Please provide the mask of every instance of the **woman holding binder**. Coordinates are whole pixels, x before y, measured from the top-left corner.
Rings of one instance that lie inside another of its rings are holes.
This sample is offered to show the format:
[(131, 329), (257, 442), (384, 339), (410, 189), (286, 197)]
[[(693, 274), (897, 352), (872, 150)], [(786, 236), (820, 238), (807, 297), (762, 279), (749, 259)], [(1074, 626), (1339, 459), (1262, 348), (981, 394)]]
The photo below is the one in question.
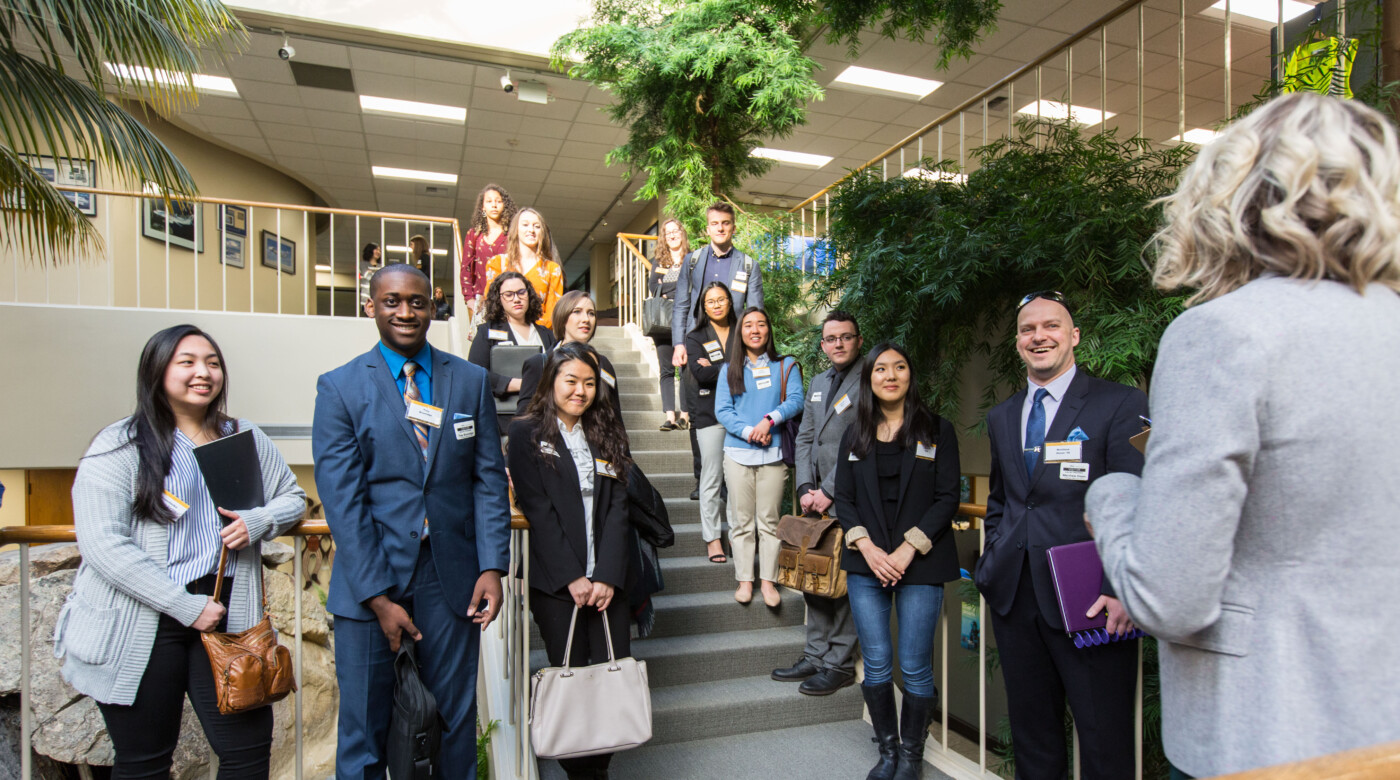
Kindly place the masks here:
[[(73, 588), (58, 617), (54, 638), (56, 655), (64, 658), (63, 679), (97, 701), (115, 749), (114, 778), (167, 777), (180, 733), (183, 703), (187, 695), (220, 762), (219, 779), (268, 778), (273, 719), (271, 706), (228, 715), (220, 714), (211, 666), (199, 635), (205, 631), (245, 631), (262, 619), (261, 542), (280, 536), (303, 518), (306, 498), (272, 441), (248, 421), (229, 417), (225, 410), (225, 366), (215, 340), (193, 325), (178, 325), (158, 332), (145, 344), (138, 366), (135, 413), (99, 431), (80, 463), (73, 490), (76, 533), (82, 559)], [(266, 502), (261, 507), (232, 509), (214, 506), (194, 457), (193, 448), (245, 429), (253, 432)], [(225, 546), (230, 550), (220, 602), (212, 598), (220, 554)]]
[[(553, 317), (553, 334), (557, 342), (556, 347), (566, 343), (588, 344), (596, 331), (596, 307), (590, 294), (576, 290), (565, 293), (556, 306)], [(523, 415), (538, 389), (546, 357), (545, 353), (526, 359), (522, 371), (520, 399), (517, 415)], [(621, 408), (615, 370), (607, 357), (599, 353), (598, 358), (600, 371), (599, 400), (606, 398), (613, 407), (617, 417), (621, 421)]]
[(686, 354), (694, 356), (687, 364), (686, 407), (691, 410), (691, 426), (692, 446), (699, 451), (700, 467), (699, 490), (702, 537), (706, 544), (709, 562), (721, 564), (727, 563), (721, 540), (722, 522), (725, 510), (722, 494), (723, 483), (724, 429), (715, 417), (715, 392), (726, 357), (726, 347), (735, 322), (730, 291), (723, 282), (713, 281), (702, 290), (701, 297), (705, 317), (685, 338)]
[[(631, 537), (626, 505), (626, 480), (632, 464), (627, 452), (625, 429), (609, 403), (599, 403), (600, 375), (597, 352), (582, 342), (563, 343), (545, 360), (540, 388), (525, 413), (511, 424), (508, 460), (518, 506), (531, 526), (530, 607), (552, 666), (563, 666), (570, 626), (574, 626), (570, 665), (583, 666), (607, 661), (609, 635), (616, 658), (630, 655), (628, 601), (622, 589), (628, 577)], [(560, 760), (569, 778), (605, 778), (611, 754)]]
[[(539, 295), (521, 273), (507, 272), (498, 276), (492, 281), (485, 297), (483, 321), (472, 340), (468, 356), (470, 362), (487, 369), (493, 394), (500, 401), (518, 396), (522, 386), (522, 377), (492, 372), (491, 353), (497, 345), (537, 346), (542, 352), (552, 348), (555, 342), (554, 333), (533, 321), (539, 318), (543, 303)], [(513, 414), (498, 414), (498, 422), (501, 430), (505, 431)]]
[[(957, 439), (952, 423), (930, 412), (921, 400), (908, 355), (902, 347), (888, 342), (875, 346), (865, 361), (861, 379), (870, 392), (860, 394), (857, 417), (844, 434), (837, 457), (835, 504), (847, 547), (855, 553), (842, 555), (851, 610), (862, 649), (864, 669), (863, 694), (870, 711), (880, 758), (868, 777), (877, 780), (913, 780), (920, 776), (927, 727), (939, 701), (933, 674), (933, 642), (943, 600), (943, 583), (959, 579), (957, 551), (950, 525), (960, 501), (960, 468)], [(892, 676), (896, 654), (904, 682), (903, 708), (897, 725)], [(897, 610), (900, 630), (897, 650), (891, 636), (890, 613)]]

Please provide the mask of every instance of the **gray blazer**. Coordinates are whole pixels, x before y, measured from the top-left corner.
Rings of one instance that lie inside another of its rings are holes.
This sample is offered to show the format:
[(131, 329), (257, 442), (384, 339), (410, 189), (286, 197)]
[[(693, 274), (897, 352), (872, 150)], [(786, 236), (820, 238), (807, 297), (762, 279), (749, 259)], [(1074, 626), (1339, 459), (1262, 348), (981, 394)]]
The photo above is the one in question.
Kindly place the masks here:
[[(82, 558), (72, 589), (56, 621), (54, 656), (66, 659), (61, 674), (76, 690), (106, 704), (132, 705), (151, 652), (161, 612), (188, 626), (198, 619), (209, 597), (190, 593), (167, 577), (169, 525), (147, 521), (131, 514), (140, 459), (126, 432), (126, 419), (99, 432), (81, 461), (72, 492), (78, 545)], [(266, 504), (260, 508), (237, 510), (247, 526), (253, 544), (232, 554), (235, 563), (226, 630), (234, 633), (252, 627), (261, 617), (261, 542), (280, 536), (300, 520), (306, 511), (305, 495), (271, 439), (247, 420), (239, 420), (239, 430), (252, 428), (261, 465)]]
[[(838, 388), (831, 388), (834, 370), (830, 369), (814, 377), (805, 400), (802, 419), (796, 439), (796, 484), (800, 486), (809, 484), (821, 488), (830, 499), (836, 496), (835, 481), (838, 451), (844, 431), (855, 419), (862, 370), (865, 358), (860, 356), (847, 372)], [(843, 395), (850, 400), (839, 414), (835, 408)], [(827, 402), (834, 395), (836, 401), (828, 407)], [(835, 505), (827, 512), (835, 517)]]
[(1392, 667), (1400, 634), (1400, 489), (1400, 395), (1396, 391), (1400, 370), (1400, 295), (1375, 284), (1362, 296), (1342, 284), (1269, 277), (1187, 311), (1169, 326), (1162, 340), (1151, 388), (1153, 428), (1142, 477), (1109, 473), (1092, 484), (1086, 501), (1107, 575), (1132, 618), (1160, 641), (1165, 753), (1180, 769), (1198, 778), (1240, 771), (1400, 739), (1400, 676)]
[[(700, 316), (701, 302), (699, 292), (704, 286), (707, 262), (711, 252), (710, 246), (706, 245), (696, 250), (686, 258), (685, 265), (676, 282), (672, 326), (672, 344), (683, 344), (685, 336), (692, 330)], [(737, 319), (747, 307), (763, 307), (762, 273), (758, 263), (734, 247), (731, 252), (730, 278), (724, 281), (731, 291), (732, 305)], [(741, 273), (747, 273), (746, 281), (741, 290), (735, 290), (735, 278)]]

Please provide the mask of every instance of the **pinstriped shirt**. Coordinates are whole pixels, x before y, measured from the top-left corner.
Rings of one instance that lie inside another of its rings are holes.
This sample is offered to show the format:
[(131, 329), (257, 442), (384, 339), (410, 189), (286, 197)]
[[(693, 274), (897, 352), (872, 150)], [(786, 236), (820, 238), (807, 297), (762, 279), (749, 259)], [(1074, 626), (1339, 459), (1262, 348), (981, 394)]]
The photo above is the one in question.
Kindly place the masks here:
[[(177, 428), (172, 449), (171, 468), (165, 479), (165, 490), (190, 506), (170, 528), (167, 572), (172, 581), (179, 585), (184, 585), (216, 571), (222, 543), (219, 533), (223, 525), (193, 454), (194, 443)], [(225, 567), (225, 576), (232, 576), (234, 569), (234, 557), (231, 553)], [(228, 425), (224, 434), (232, 433), (232, 427)]]

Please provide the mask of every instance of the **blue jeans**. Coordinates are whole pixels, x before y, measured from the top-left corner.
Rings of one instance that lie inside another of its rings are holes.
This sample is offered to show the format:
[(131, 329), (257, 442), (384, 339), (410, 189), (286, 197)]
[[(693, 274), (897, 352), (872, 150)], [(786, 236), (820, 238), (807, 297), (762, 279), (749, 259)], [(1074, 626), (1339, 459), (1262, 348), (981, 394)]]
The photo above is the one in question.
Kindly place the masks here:
[(891, 630), (890, 614), (892, 603), (899, 615), (900, 628), (898, 654), (906, 694), (932, 698), (936, 693), (932, 660), (934, 639), (941, 613), (944, 592), (942, 585), (898, 585), (884, 588), (874, 576), (847, 573), (848, 597), (862, 651), (866, 685), (879, 685), (892, 681), (894, 652)]

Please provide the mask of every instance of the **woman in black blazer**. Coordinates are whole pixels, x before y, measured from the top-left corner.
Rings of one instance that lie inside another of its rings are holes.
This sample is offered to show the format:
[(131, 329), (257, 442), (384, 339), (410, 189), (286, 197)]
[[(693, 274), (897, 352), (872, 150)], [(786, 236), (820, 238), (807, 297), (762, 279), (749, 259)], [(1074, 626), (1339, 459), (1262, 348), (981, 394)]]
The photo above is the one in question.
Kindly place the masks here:
[[(555, 306), (552, 317), (553, 335), (556, 340), (556, 347), (569, 342), (588, 343), (596, 332), (596, 305), (588, 293), (576, 290), (565, 293)], [(517, 416), (523, 415), (537, 391), (539, 386), (547, 353), (527, 359), (523, 367), (520, 389), (520, 403), (517, 409)], [(618, 420), (623, 420), (615, 370), (607, 357), (598, 353), (601, 381), (598, 386), (599, 400), (607, 399), (614, 409)]]
[[(543, 309), (543, 301), (532, 285), (518, 272), (505, 272), (494, 278), (485, 297), (483, 321), (473, 337), (468, 356), (468, 361), (491, 371), (491, 350), (497, 345), (538, 345), (543, 353), (554, 347), (555, 339), (551, 331), (535, 323)], [(489, 378), (493, 394), (500, 401), (520, 394), (522, 379), (491, 372)], [(499, 414), (498, 419), (500, 430), (505, 431), (514, 414)], [(522, 396), (521, 407), (528, 403), (528, 397)]]
[(699, 491), (702, 538), (706, 543), (708, 559), (714, 563), (727, 563), (721, 540), (722, 522), (725, 512), (722, 496), (725, 429), (715, 417), (715, 392), (726, 357), (727, 343), (736, 321), (729, 289), (724, 283), (716, 281), (706, 286), (700, 294), (705, 316), (685, 338), (686, 355), (692, 356), (687, 364), (686, 407), (690, 410), (692, 446), (700, 460)]
[[(922, 404), (907, 353), (899, 346), (887, 342), (876, 346), (866, 359), (861, 378), (870, 392), (860, 394), (857, 418), (846, 431), (838, 452), (835, 504), (848, 548), (856, 552), (842, 555), (851, 611), (861, 645), (864, 668), (863, 694), (871, 713), (880, 759), (867, 780), (914, 780), (920, 776), (927, 726), (939, 703), (932, 665), (934, 637), (942, 608), (943, 583), (959, 579), (957, 553), (951, 525), (960, 501), (960, 467), (956, 435), (952, 423), (932, 413)], [(897, 653), (904, 684), (904, 701), (898, 725), (892, 683), (895, 650), (890, 627), (891, 603), (898, 613), (900, 632)]]
[[(608, 656), (603, 616), (617, 657), (630, 656), (628, 600), (622, 590), (628, 575), (631, 538), (626, 506), (626, 480), (632, 464), (628, 455), (626, 431), (610, 405), (597, 402), (600, 383), (597, 353), (585, 343), (569, 342), (554, 351), (544, 365), (540, 388), (525, 414), (511, 424), (508, 460), (518, 506), (531, 527), (530, 607), (552, 666), (562, 666), (572, 617), (578, 608), (580, 617), (575, 628), (570, 663), (576, 667), (604, 662)], [(570, 778), (605, 778), (611, 754), (560, 760)]]

